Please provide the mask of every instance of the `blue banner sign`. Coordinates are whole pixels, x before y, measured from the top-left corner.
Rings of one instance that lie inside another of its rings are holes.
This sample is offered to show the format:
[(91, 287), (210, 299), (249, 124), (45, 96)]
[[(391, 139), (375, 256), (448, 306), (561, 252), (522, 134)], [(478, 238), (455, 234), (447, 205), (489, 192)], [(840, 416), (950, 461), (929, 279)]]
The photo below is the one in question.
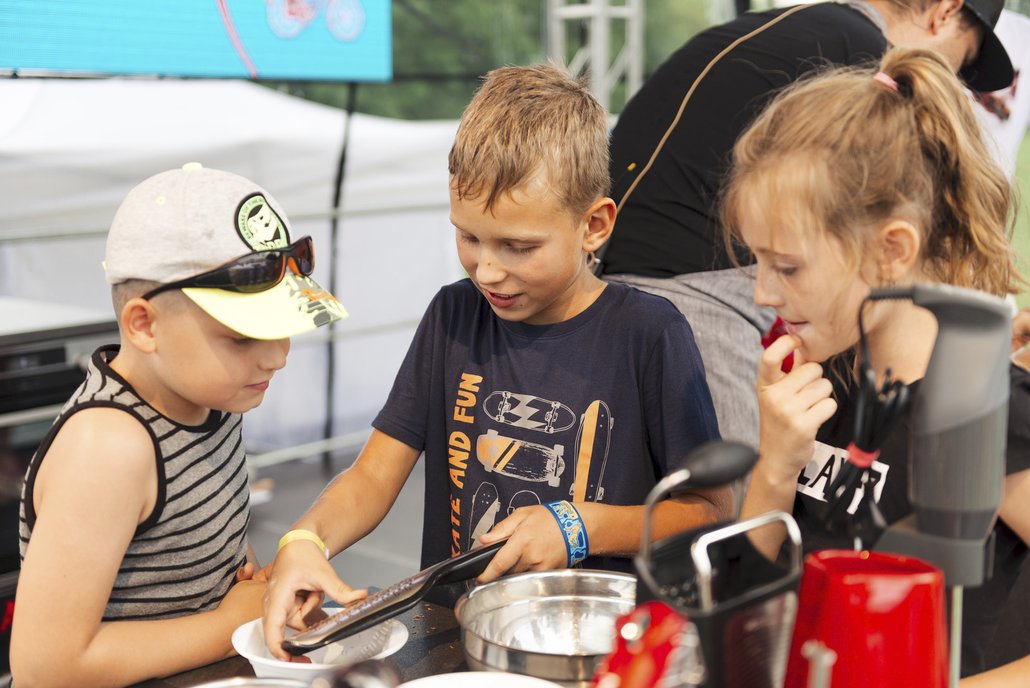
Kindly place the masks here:
[(392, 73), (390, 0), (0, 0), (0, 71), (27, 74), (138, 75), (333, 81), (388, 81)]

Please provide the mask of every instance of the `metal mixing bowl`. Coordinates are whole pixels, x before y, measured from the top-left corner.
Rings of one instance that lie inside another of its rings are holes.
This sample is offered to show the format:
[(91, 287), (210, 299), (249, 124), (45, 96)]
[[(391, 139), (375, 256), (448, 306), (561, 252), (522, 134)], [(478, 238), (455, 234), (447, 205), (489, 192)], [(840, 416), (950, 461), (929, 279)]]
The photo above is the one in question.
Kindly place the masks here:
[(599, 663), (614, 647), (616, 619), (634, 609), (636, 580), (632, 575), (592, 570), (562, 570), (512, 575), (478, 587), (462, 596), (456, 604), (455, 612), (461, 627), (462, 645), (470, 668), (507, 671), (542, 678), (569, 686), (589, 686)]

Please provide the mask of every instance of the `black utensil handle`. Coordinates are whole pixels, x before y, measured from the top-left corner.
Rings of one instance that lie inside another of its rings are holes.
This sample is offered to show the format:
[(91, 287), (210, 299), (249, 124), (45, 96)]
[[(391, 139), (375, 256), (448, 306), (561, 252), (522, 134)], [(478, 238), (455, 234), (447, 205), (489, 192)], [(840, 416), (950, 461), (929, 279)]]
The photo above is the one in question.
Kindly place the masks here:
[(482, 573), (492, 560), (495, 554), (508, 540), (504, 539), (500, 541), (474, 549), (441, 563), (438, 576), (433, 582), (437, 584), (446, 584), (465, 580), (476, 577)]

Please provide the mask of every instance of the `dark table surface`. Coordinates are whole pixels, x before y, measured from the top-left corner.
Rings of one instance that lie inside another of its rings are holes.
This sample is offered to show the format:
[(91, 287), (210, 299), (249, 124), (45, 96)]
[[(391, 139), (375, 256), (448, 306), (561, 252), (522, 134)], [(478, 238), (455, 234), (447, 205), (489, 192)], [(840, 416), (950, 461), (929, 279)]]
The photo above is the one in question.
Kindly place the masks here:
[[(410, 638), (401, 649), (383, 660), (397, 670), (404, 682), (428, 676), (467, 670), (460, 642), (460, 630), (452, 608), (427, 602), (419, 602), (416, 606), (401, 614), (396, 618), (407, 626)], [(135, 688), (185, 688), (220, 679), (235, 677), (251, 677), (255, 675), (248, 661), (241, 657), (234, 657), (162, 679), (156, 679), (137, 684)]]

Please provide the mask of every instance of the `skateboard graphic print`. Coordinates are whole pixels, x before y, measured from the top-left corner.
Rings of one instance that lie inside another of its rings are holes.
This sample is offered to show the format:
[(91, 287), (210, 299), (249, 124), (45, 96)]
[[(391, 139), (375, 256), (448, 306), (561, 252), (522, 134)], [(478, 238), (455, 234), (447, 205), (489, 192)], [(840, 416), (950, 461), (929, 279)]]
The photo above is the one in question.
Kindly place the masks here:
[(594, 501), (602, 501), (604, 496), (602, 481), (609, 449), (612, 429), (614, 422), (608, 406), (602, 400), (594, 400), (580, 418), (580, 426), (575, 448), (574, 479), (570, 492), (573, 502)]
[(479, 485), (474, 494), (471, 507), (470, 533), (468, 540), (468, 546), (465, 551), (479, 545), (479, 539), (495, 525), (501, 507), (496, 486), (489, 482), (484, 482)]
[(507, 507), (507, 515), (511, 515), (516, 509), (528, 506), (541, 505), (540, 497), (535, 493), (529, 490), (522, 490), (513, 495)]
[(565, 468), (564, 456), (564, 445), (558, 444), (551, 447), (499, 435), (496, 430), (491, 429), (477, 437), (476, 448), (477, 458), (486, 470), (528, 482), (544, 482), (553, 487), (557, 487)]
[(529, 394), (520, 394), (507, 391), (494, 391), (483, 401), (483, 408), (487, 415), (497, 422), (547, 433), (549, 434), (566, 430), (572, 427), (576, 420), (575, 413), (565, 404), (540, 398)]

